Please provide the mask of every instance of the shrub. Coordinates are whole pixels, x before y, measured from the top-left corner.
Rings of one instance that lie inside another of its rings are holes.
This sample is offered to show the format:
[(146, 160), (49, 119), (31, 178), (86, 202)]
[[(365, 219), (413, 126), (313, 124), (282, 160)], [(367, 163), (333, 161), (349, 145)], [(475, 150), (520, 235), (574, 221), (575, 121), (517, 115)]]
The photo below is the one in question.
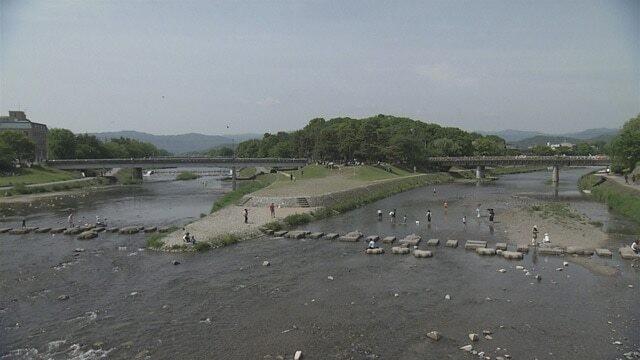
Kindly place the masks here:
[(146, 246), (147, 248), (158, 249), (162, 248), (164, 245), (164, 241), (161, 240), (164, 236), (164, 234), (156, 233), (148, 237), (146, 241)]
[(209, 242), (212, 246), (217, 247), (221, 247), (237, 243), (240, 239), (241, 238), (237, 235), (233, 234), (224, 234), (211, 239)]
[(282, 220), (288, 225), (293, 227), (296, 226), (306, 224), (312, 221), (313, 217), (309, 214), (305, 213), (301, 214), (293, 214), (289, 215)]
[(194, 245), (193, 249), (199, 252), (205, 252), (211, 249), (212, 247), (212, 245), (208, 242), (198, 242)]
[(264, 225), (263, 227), (267, 229), (275, 231), (279, 231), (283, 229), (283, 225), (281, 222), (277, 221), (273, 221)]

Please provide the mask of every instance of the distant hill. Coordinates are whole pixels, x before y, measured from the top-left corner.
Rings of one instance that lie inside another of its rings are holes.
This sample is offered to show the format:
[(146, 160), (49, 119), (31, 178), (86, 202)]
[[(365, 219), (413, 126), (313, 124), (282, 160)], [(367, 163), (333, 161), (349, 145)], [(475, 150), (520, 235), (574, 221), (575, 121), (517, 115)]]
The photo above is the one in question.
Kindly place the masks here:
[(504, 139), (513, 146), (520, 149), (524, 149), (538, 145), (546, 145), (548, 142), (554, 144), (565, 142), (576, 144), (582, 142), (590, 142), (601, 141), (608, 142), (618, 133), (619, 129), (601, 128), (589, 129), (577, 132), (558, 134), (547, 134), (535, 131), (507, 130), (488, 132), (478, 132), (484, 135), (497, 135)]
[(152, 143), (159, 148), (164, 149), (176, 155), (205, 150), (226, 145), (231, 146), (245, 140), (256, 138), (261, 138), (262, 134), (243, 134), (223, 136), (217, 135), (207, 135), (196, 133), (192, 133), (176, 135), (155, 135), (147, 133), (134, 131), (120, 131), (116, 132), (108, 132), (94, 133), (95, 136), (101, 139), (105, 139), (125, 137)]

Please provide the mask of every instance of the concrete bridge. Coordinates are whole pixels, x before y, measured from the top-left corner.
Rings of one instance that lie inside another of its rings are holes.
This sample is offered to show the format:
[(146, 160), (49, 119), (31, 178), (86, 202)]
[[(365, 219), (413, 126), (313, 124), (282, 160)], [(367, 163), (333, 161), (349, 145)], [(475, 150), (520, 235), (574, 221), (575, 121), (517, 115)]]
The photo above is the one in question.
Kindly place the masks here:
[(480, 179), (484, 178), (485, 166), (553, 166), (552, 181), (556, 184), (559, 180), (559, 169), (563, 166), (567, 167), (574, 166), (609, 166), (611, 162), (610, 158), (605, 156), (532, 156), (520, 155), (518, 156), (485, 156), (463, 157), (430, 157), (427, 161), (431, 164), (438, 166), (476, 167), (476, 178)]
[(247, 167), (284, 168), (301, 167), (308, 164), (308, 159), (282, 158), (229, 158), (207, 157), (157, 157), (153, 158), (102, 159), (82, 159), (50, 160), (46, 161), (46, 165), (53, 168), (71, 170), (103, 169), (122, 168), (132, 168), (136, 170), (135, 175), (142, 179), (142, 168), (165, 168), (188, 167), (209, 167), (230, 168), (232, 171), (232, 176), (235, 190), (236, 184), (236, 169)]

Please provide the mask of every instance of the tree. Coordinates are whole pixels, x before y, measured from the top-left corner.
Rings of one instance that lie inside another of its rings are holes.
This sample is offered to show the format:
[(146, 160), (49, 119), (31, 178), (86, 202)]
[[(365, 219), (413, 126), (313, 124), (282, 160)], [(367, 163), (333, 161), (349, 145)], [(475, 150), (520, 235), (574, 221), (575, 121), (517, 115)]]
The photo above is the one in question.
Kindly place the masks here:
[(539, 156), (546, 156), (555, 155), (555, 153), (554, 149), (548, 146), (544, 145), (536, 145), (531, 149), (531, 153), (534, 155)]
[(48, 145), (48, 156), (52, 159), (72, 159), (76, 157), (76, 137), (70, 130), (58, 128), (55, 128), (50, 130), (47, 137)]
[(447, 138), (440, 138), (433, 141), (429, 144), (429, 152), (431, 156), (457, 156), (461, 155), (462, 151), (462, 147), (455, 141), (451, 139)]
[(14, 154), (16, 159), (21, 163), (28, 161), (33, 161), (35, 158), (35, 143), (27, 137), (24, 133), (17, 131), (11, 131), (0, 131), (0, 141), (7, 145), (12, 150)]
[(506, 149), (506, 145), (505, 141), (501, 138), (494, 135), (482, 137), (473, 141), (474, 151), (475, 155), (488, 156), (494, 156), (503, 155)]
[(619, 164), (628, 169), (633, 170), (640, 160), (640, 114), (636, 117), (631, 119), (625, 123), (620, 132), (612, 141), (610, 149), (610, 153), (615, 163)]
[(0, 171), (4, 172), (8, 172), (14, 170), (15, 166), (14, 162), (17, 156), (14, 150), (2, 140), (0, 140)]
[(105, 158), (106, 152), (100, 140), (96, 136), (87, 134), (81, 134), (76, 137), (77, 146), (76, 149), (76, 157), (80, 159), (94, 159)]

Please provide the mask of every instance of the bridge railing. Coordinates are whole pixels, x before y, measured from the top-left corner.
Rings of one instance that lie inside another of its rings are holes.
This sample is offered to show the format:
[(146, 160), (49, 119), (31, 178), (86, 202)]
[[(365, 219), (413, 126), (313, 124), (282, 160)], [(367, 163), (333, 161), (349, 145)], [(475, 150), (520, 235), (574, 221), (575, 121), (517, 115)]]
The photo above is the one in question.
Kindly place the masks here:
[(428, 161), (433, 162), (451, 162), (458, 161), (462, 162), (485, 161), (516, 161), (520, 160), (539, 161), (556, 161), (560, 160), (569, 161), (610, 161), (609, 157), (600, 155), (594, 156), (536, 156), (521, 155), (517, 156), (478, 156), (456, 157), (432, 157), (428, 158)]
[(308, 163), (308, 159), (298, 158), (237, 158), (197, 157), (148, 157), (146, 158), (122, 158), (100, 159), (74, 159), (52, 160), (47, 160), (46, 164), (51, 166), (62, 165), (102, 164), (108, 165), (113, 164), (123, 164), (121, 163), (147, 165), (173, 163), (194, 164), (205, 164), (209, 163), (226, 164), (254, 164), (258, 163), (270, 164), (274, 163), (283, 164), (295, 164)]

